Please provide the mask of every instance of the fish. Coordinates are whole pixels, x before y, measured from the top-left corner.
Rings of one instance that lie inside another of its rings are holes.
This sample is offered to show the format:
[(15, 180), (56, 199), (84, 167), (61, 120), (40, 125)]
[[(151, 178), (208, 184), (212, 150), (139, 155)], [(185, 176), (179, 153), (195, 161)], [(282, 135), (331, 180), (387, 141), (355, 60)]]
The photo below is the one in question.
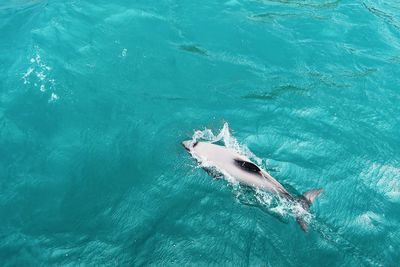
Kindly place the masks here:
[(208, 55), (207, 51), (200, 47), (196, 45), (192, 44), (182, 44), (184, 45), (180, 45), (179, 48), (185, 51), (198, 54), (201, 55), (206, 56)]
[[(323, 188), (312, 189), (307, 191), (300, 196), (296, 196), (291, 193), (280, 183), (266, 171), (254, 163), (247, 157), (238, 153), (238, 152), (231, 148), (209, 142), (203, 142), (190, 140), (182, 141), (182, 144), (192, 157), (198, 161), (209, 174), (213, 175), (213, 169), (217, 170), (241, 183), (254, 188), (269, 192), (274, 193), (287, 200), (294, 203), (299, 203), (305, 210), (309, 210), (310, 206), (318, 195), (323, 192)], [(308, 224), (304, 217), (295, 214), (296, 220), (304, 232), (308, 232)]]

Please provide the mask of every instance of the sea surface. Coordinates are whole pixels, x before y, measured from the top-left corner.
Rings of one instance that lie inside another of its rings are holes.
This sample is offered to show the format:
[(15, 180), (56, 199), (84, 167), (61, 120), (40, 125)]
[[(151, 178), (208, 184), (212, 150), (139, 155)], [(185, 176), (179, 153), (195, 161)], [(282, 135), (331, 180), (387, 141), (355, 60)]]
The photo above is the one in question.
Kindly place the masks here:
[[(400, 2), (395, 0), (274, 0), (219, 0), (187, 1), (165, 0), (1, 0), (0, 5), (0, 266), (335, 266), (400, 266)], [(311, 206), (309, 231), (305, 234), (296, 222), (290, 209), (272, 195), (240, 185), (228, 179), (212, 179), (182, 147), (181, 142), (188, 139), (222, 142), (251, 158), (294, 193), (299, 194), (313, 188), (325, 189)]]

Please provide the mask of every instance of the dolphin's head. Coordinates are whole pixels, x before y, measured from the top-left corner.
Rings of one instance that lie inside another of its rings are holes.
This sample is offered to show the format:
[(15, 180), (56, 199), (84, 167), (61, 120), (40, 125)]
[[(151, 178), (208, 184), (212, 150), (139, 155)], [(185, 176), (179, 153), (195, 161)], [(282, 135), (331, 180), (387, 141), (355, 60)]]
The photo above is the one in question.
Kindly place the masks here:
[(182, 144), (186, 150), (190, 152), (198, 143), (199, 142), (195, 142), (192, 140), (185, 140), (187, 141), (183, 141)]
[(183, 141), (182, 144), (185, 149), (189, 151), (190, 151), (191, 144), (191, 140), (185, 140), (187, 141)]

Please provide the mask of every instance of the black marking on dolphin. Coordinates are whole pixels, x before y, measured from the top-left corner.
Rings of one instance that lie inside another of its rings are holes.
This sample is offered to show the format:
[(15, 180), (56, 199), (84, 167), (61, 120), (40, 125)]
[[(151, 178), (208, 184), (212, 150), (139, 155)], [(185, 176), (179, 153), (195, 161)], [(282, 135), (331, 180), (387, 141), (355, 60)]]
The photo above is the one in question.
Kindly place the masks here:
[[(190, 152), (190, 148), (186, 146), (182, 143), (183, 147), (188, 151)], [(193, 143), (192, 148), (197, 147), (195, 146), (199, 143), (197, 141)]]
[(246, 171), (250, 172), (257, 173), (261, 174), (261, 169), (253, 163), (246, 161), (245, 161), (238, 159), (234, 159), (235, 163), (241, 168)]

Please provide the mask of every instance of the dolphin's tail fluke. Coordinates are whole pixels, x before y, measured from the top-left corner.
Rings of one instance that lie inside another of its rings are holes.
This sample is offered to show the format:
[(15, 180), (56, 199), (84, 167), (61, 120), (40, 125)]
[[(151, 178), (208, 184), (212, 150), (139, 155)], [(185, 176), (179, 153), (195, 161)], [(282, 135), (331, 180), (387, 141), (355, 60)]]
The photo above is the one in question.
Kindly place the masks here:
[[(308, 210), (310, 206), (314, 200), (323, 190), (322, 188), (318, 189), (314, 189), (307, 191), (301, 196), (300, 196), (299, 200), (302, 205), (304, 209)], [(308, 226), (308, 225), (305, 219), (301, 216), (297, 216), (296, 218), (296, 222), (297, 221), (304, 232), (307, 232)]]

